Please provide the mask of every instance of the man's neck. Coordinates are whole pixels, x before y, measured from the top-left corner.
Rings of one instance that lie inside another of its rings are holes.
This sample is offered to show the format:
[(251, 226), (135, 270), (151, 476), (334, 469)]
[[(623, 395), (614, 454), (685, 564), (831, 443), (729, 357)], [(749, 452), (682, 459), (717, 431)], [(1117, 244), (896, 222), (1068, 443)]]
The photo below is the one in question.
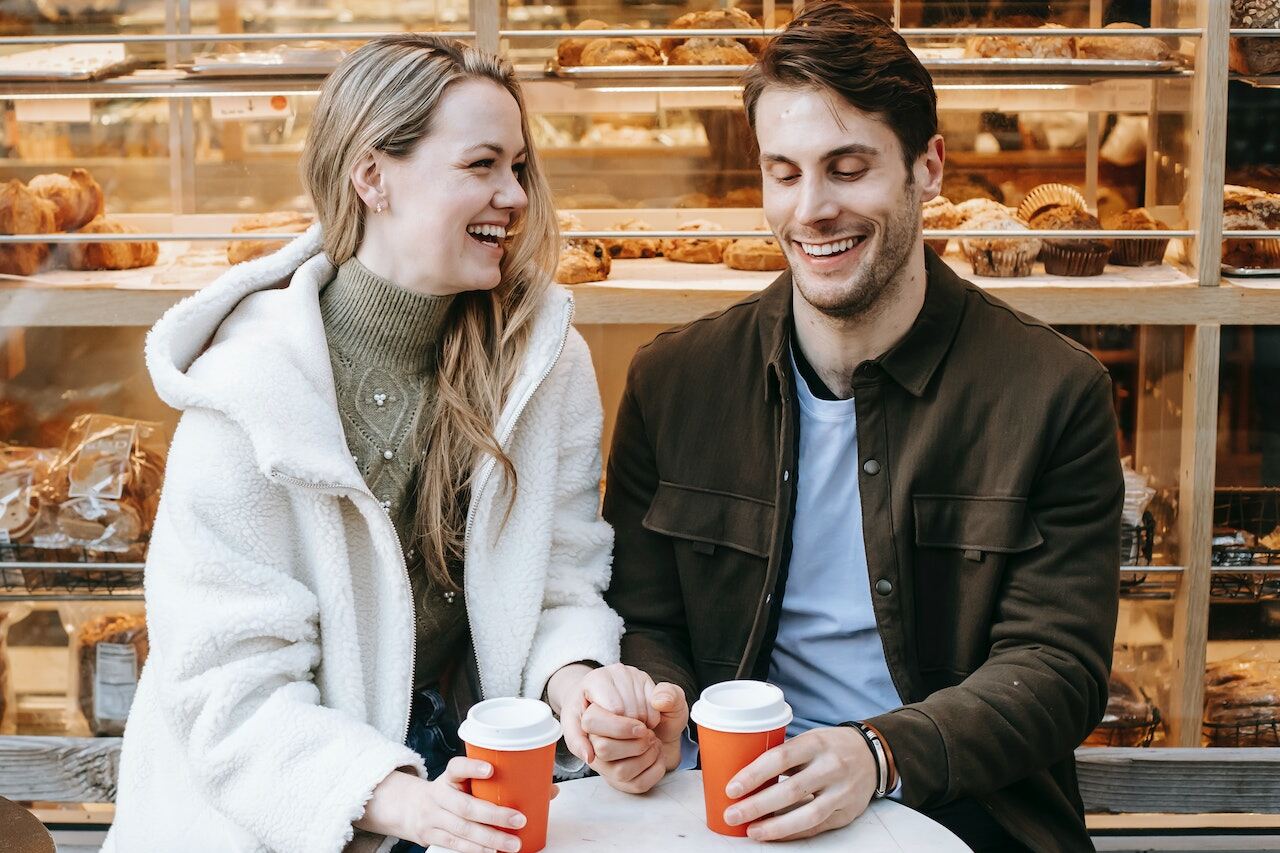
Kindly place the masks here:
[(926, 274), (922, 242), (912, 254), (894, 281), (889, 284), (876, 302), (858, 316), (832, 317), (822, 313), (809, 304), (794, 285), (792, 291), (796, 343), (820, 379), (838, 398), (845, 399), (853, 395), (853, 371), (864, 362), (876, 359), (893, 347), (910, 329), (923, 306), (926, 289)]

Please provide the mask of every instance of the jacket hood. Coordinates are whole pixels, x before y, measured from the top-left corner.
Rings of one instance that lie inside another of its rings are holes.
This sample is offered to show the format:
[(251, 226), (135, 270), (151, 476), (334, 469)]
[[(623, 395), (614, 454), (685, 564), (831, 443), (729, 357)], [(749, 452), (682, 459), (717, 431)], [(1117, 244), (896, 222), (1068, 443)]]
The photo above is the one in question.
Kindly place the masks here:
[[(146, 361), (159, 397), (174, 409), (205, 408), (225, 414), (248, 434), (264, 477), (282, 476), (319, 487), (366, 489), (363, 480), (350, 456), (338, 411), (328, 345), (319, 306), (319, 292), (337, 272), (323, 252), (320, 226), (316, 224), (275, 253), (233, 267), (210, 285), (170, 308), (151, 330), (146, 341)], [(549, 341), (556, 319), (572, 308), (569, 293), (554, 285), (534, 319), (533, 344), (513, 393), (525, 379), (529, 361), (559, 351), (566, 328)]]

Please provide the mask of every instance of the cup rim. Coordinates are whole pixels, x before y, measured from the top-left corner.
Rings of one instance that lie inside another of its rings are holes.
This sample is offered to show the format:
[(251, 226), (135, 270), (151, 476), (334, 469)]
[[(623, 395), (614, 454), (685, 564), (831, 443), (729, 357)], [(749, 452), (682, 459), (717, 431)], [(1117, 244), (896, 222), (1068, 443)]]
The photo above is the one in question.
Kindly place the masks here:
[(549, 706), (537, 699), (521, 697), (501, 697), (483, 701), (472, 706), (458, 730), (458, 737), (470, 746), (497, 751), (522, 751), (542, 748), (557, 742), (562, 732), (560, 724), (554, 717)]
[[(766, 682), (750, 680), (725, 681), (706, 687), (691, 710), (690, 717), (698, 726), (729, 733), (749, 733), (766, 732), (785, 727), (792, 721), (793, 713), (780, 688)], [(745, 691), (759, 691), (761, 699), (759, 703), (747, 707), (726, 704), (721, 700), (729, 695), (741, 693)]]

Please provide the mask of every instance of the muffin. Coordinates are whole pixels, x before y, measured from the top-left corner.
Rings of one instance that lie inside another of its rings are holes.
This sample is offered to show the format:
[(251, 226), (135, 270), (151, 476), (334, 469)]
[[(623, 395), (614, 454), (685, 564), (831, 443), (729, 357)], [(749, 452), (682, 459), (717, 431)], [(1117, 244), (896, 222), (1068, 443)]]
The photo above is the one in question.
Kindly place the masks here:
[[(1111, 248), (1105, 240), (1085, 238), (1050, 239), (1046, 238), (1040, 254), (1047, 273), (1055, 275), (1082, 277), (1101, 274), (1111, 253)], [(1041, 211), (1029, 223), (1033, 230), (1097, 230), (1101, 227), (1096, 217), (1084, 210), (1064, 205), (1057, 205)]]
[[(1238, 268), (1269, 269), (1280, 269), (1280, 238), (1227, 238), (1223, 240), (1222, 255), (1222, 263), (1228, 266)], [(1258, 215), (1248, 212), (1233, 212), (1224, 213), (1223, 231), (1254, 230), (1266, 230), (1266, 224)]]
[[(1165, 61), (1169, 58), (1170, 52), (1166, 43), (1160, 38), (1146, 36), (1124, 37), (1095, 37), (1077, 38), (1077, 58), (1085, 59)], [(1106, 25), (1106, 29), (1140, 30), (1144, 28), (1139, 25), (1126, 22), (1116, 22)]]
[(1001, 214), (1007, 216), (1014, 216), (1016, 212), (997, 201), (987, 198), (973, 198), (953, 205), (960, 218), (960, 225), (966, 225), (968, 221), (980, 215), (991, 213)]
[(732, 269), (754, 271), (780, 271), (786, 269), (787, 263), (785, 256), (775, 239), (768, 238), (752, 238), (733, 240), (723, 254), (724, 264)]
[[(964, 220), (963, 214), (945, 196), (938, 196), (922, 205), (922, 224), (925, 229), (949, 230), (960, 227)], [(925, 239), (925, 244), (929, 246), (939, 255), (944, 254), (949, 241), (945, 238)]]
[[(724, 238), (703, 237), (699, 238), (685, 238), (663, 239), (662, 244), (663, 255), (669, 260), (688, 263), (714, 264), (722, 262), (725, 249), (730, 241)], [(684, 224), (677, 230), (684, 231), (718, 231), (723, 229), (719, 224), (704, 220), (694, 220)]]
[[(1162, 262), (1169, 243), (1169, 238), (1148, 240), (1118, 238), (1113, 241), (1111, 262), (1125, 266), (1142, 266), (1155, 265)], [(1168, 226), (1155, 218), (1145, 208), (1138, 208), (1125, 211), (1115, 216), (1104, 219), (1105, 228), (1109, 230), (1147, 230), (1156, 231), (1167, 230)]]
[[(1244, 74), (1260, 75), (1280, 72), (1280, 38), (1254, 37), (1232, 37), (1230, 41), (1229, 65), (1231, 70)], [(1232, 28), (1267, 29), (1280, 28), (1280, 4), (1273, 0), (1230, 0), (1230, 20)]]
[(569, 285), (601, 281), (606, 280), (611, 270), (611, 258), (602, 241), (589, 239), (563, 240), (554, 279), (557, 283)]
[[(1071, 37), (978, 36), (967, 40), (966, 44), (965, 55), (971, 57), (998, 58), (1072, 59), (1076, 56), (1075, 39)], [(1065, 28), (1057, 24), (1044, 24), (1039, 28), (1048, 30)]]
[[(996, 277), (1023, 277), (1031, 274), (1036, 259), (1042, 248), (1042, 240), (1032, 236), (1005, 238), (976, 237), (962, 239), (960, 243), (961, 251), (969, 261), (976, 275)], [(1030, 233), (1026, 225), (1009, 212), (991, 210), (976, 216), (965, 223), (964, 227), (976, 230), (995, 230)]]
[(602, 38), (591, 41), (582, 50), (580, 56), (580, 65), (588, 66), (662, 65), (664, 61), (656, 40), (633, 37), (621, 37), (619, 38)]
[[(602, 242), (613, 259), (635, 259), (656, 257), (661, 251), (661, 241), (655, 238), (621, 238), (617, 239), (607, 239)], [(614, 224), (614, 230), (625, 231), (647, 231), (654, 230), (648, 223), (638, 219), (627, 219)]]
[(1035, 187), (1027, 193), (1018, 207), (1018, 214), (1024, 221), (1031, 222), (1041, 212), (1055, 206), (1064, 206), (1085, 211), (1087, 205), (1083, 196), (1075, 188), (1068, 185), (1056, 183), (1047, 183)]

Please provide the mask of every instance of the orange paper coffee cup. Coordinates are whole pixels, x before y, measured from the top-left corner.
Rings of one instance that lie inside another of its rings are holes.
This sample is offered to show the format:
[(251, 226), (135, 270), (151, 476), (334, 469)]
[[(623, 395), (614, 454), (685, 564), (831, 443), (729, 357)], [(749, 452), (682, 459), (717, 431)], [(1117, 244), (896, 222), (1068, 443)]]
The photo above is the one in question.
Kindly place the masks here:
[[(707, 827), (716, 833), (732, 836), (747, 836), (747, 824), (732, 826), (724, 821), (725, 810), (736, 800), (727, 796), (725, 789), (734, 776), (766, 751), (783, 743), (792, 712), (780, 689), (770, 684), (754, 681), (731, 681), (714, 685), (706, 689), (691, 711), (691, 716), (698, 728)], [(776, 778), (759, 787), (759, 791), (777, 782)], [(741, 799), (757, 792), (751, 791), (743, 795)]]
[(521, 853), (535, 853), (546, 846), (556, 744), (561, 734), (560, 726), (545, 703), (532, 699), (510, 697), (485, 701), (473, 706), (459, 729), (459, 736), (465, 742), (467, 757), (488, 762), (494, 769), (489, 779), (472, 779), (470, 785), (473, 796), (521, 812), (526, 819), (525, 827), (513, 833), (521, 840)]

